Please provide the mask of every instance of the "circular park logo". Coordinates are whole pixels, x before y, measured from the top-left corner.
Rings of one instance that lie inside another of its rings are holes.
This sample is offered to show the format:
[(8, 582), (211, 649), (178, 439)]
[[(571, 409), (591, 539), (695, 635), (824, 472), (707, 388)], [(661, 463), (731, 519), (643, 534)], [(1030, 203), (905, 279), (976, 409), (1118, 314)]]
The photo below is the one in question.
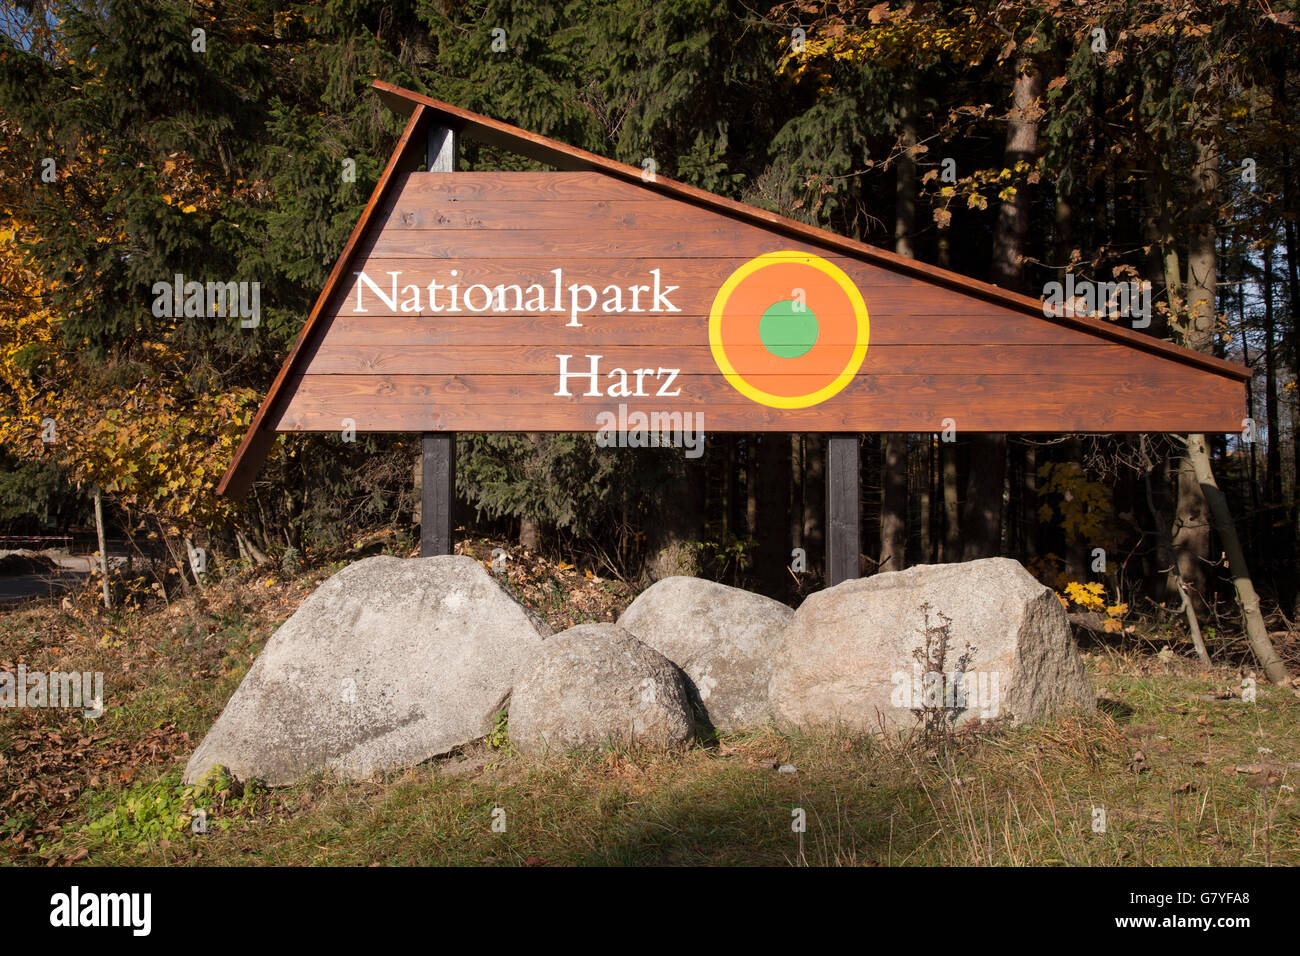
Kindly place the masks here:
[(769, 407), (793, 409), (811, 407), (833, 397), (851, 382), (865, 359), (869, 334), (869, 317), (864, 299), (848, 275), (830, 262), (809, 252), (779, 251), (758, 256), (737, 268), (720, 287), (710, 311), (709, 341), (716, 364), (729, 383), (745, 397)]

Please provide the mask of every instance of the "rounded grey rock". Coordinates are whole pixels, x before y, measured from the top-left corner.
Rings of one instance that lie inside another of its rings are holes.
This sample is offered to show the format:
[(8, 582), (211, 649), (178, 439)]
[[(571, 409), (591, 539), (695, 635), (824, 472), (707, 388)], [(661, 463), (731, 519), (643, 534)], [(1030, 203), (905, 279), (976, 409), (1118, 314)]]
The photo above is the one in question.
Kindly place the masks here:
[(694, 722), (683, 677), (673, 663), (615, 624), (587, 624), (575, 626), (547, 640), (540, 655), (520, 674), (511, 697), (509, 712), (509, 737), (517, 749), (526, 754), (631, 745), (668, 749), (683, 748), (694, 739)]
[(793, 611), (782, 603), (748, 591), (697, 578), (677, 576), (658, 581), (636, 598), (619, 619), (619, 625), (678, 665), (689, 680), (696, 699), (713, 727), (729, 730), (759, 727), (772, 716), (767, 690)]
[[(1020, 724), (1066, 710), (1095, 711), (1095, 699), (1060, 600), (1014, 559), (994, 558), (955, 564), (921, 566), (849, 581), (810, 595), (793, 615), (769, 688), (775, 716), (784, 726), (843, 725), (860, 730), (909, 729), (918, 725), (918, 710), (939, 707), (952, 727), (1001, 717)], [(927, 629), (930, 633), (930, 654), (925, 653)]]
[(464, 555), (408, 559), (380, 555), (352, 564), (325, 581), (275, 632), (188, 763), (184, 780), (194, 782), (213, 766), (224, 765), (239, 779), (258, 778), (271, 785), (288, 784), (314, 771), (327, 770), (358, 780), (376, 772), (412, 766), (489, 734), (519, 672), (540, 649), (549, 628), (490, 576), (478, 561)]

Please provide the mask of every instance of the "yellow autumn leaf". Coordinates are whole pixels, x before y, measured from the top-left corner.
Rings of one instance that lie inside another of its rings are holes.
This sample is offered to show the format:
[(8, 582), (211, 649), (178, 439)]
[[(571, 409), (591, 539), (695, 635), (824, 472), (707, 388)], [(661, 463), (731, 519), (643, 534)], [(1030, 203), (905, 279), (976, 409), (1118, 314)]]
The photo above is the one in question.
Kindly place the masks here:
[(1077, 605), (1089, 610), (1101, 610), (1106, 606), (1102, 596), (1104, 589), (1102, 585), (1096, 582), (1086, 585), (1082, 585), (1077, 582), (1070, 582), (1065, 589), (1070, 600)]

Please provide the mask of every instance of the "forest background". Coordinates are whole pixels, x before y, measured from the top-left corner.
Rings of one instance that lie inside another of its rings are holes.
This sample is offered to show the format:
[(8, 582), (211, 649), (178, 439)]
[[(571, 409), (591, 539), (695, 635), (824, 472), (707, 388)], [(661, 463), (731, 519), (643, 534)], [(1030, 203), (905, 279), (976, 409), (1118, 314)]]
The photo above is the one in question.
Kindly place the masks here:
[[(291, 3), (142, 1), (0, 4), (0, 535), (52, 534), (90, 527), (98, 491), (110, 535), (169, 557), (175, 587), (191, 572), (187, 552), (201, 546), (215, 563), (285, 561), (341, 551), (378, 532), (409, 548), (418, 519), (415, 435), (283, 436), (245, 503), (218, 498), (214, 489), (371, 192), (401, 129), (369, 87), (379, 78), (636, 166), (652, 157), (660, 174), (1036, 297), (1054, 280), (1150, 281), (1155, 308), (1147, 333), (1254, 367), (1241, 435), (1209, 436), (1209, 455), (1272, 622), (1295, 617), (1300, 340), (1292, 88), (1300, 55), (1295, 2), (1095, 0), (981, 3), (718, 3), (688, 0)], [(1176, 435), (863, 435), (863, 571), (1005, 554), (1118, 627), (1127, 613), (1178, 614), (1184, 588), (1199, 615), (1236, 617), (1231, 571), (1185, 446)], [(673, 449), (597, 449), (590, 434), (461, 434), (457, 493), (464, 526), (638, 585), (670, 573), (699, 573), (791, 600), (823, 583), (825, 436), (712, 434), (698, 462)], [(261, 321), (154, 316), (152, 285), (178, 275), (261, 284)], [(538, 169), (511, 154), (466, 144), (461, 169)], [(791, 570), (791, 553), (803, 548), (807, 571)]]

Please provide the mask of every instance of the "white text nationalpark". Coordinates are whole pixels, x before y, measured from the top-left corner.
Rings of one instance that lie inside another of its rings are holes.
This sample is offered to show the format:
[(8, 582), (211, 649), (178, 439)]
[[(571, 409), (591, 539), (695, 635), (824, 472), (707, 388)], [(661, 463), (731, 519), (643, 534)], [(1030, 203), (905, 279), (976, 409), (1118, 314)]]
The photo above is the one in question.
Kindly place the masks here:
[[(575, 283), (565, 285), (563, 269), (551, 270), (555, 280), (549, 287), (541, 284), (473, 284), (463, 287), (458, 282), (442, 283), (435, 278), (424, 287), (414, 284), (400, 285), (401, 271), (387, 272), (390, 279), (387, 292), (364, 271), (355, 273), (357, 280), (355, 314), (368, 313), (363, 293), (367, 290), (389, 310), (402, 313), (443, 312), (568, 312), (570, 319), (565, 327), (582, 327), (579, 319), (599, 309), (603, 314), (681, 312), (668, 298), (679, 286), (663, 285), (659, 269), (649, 270), (650, 284), (628, 286), (608, 285), (599, 293), (594, 285)], [(460, 272), (452, 268), (448, 276), (454, 280)]]
[[(609, 284), (599, 291), (595, 285), (565, 281), (563, 268), (550, 269), (554, 282), (534, 283), (463, 284), (457, 281), (459, 270), (449, 270), (447, 283), (435, 278), (423, 286), (413, 283), (402, 284), (402, 271), (389, 271), (386, 288), (363, 271), (354, 273), (357, 279), (353, 314), (367, 314), (371, 307), (382, 307), (393, 313), (558, 313), (569, 317), (563, 328), (584, 328), (581, 320), (595, 313), (614, 314), (679, 313), (681, 309), (668, 298), (681, 287), (663, 284), (660, 269), (647, 270), (647, 283), (628, 285)], [(603, 355), (588, 354), (576, 359), (579, 367), (585, 362), (588, 371), (570, 370), (569, 362), (575, 355), (555, 354), (558, 365), (558, 387), (553, 395), (564, 398), (575, 397), (568, 389), (571, 379), (587, 379), (588, 386), (582, 397), (630, 397), (650, 395), (646, 388), (654, 387), (656, 397), (679, 397), (681, 388), (674, 386), (681, 368), (612, 368), (603, 372), (599, 365)]]

